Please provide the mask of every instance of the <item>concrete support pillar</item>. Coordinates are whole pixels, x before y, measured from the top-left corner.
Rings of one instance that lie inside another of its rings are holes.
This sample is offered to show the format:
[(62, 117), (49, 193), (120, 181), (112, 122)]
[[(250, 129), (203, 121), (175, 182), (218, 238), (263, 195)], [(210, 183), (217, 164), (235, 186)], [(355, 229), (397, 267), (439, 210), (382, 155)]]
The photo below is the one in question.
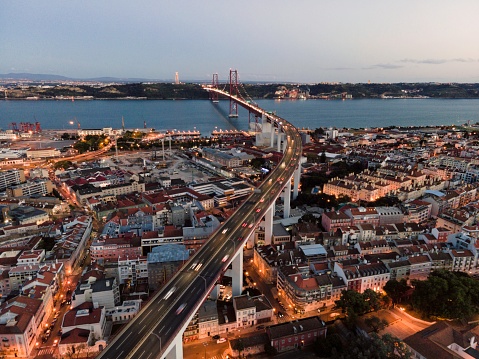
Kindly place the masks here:
[(243, 284), (243, 249), (239, 250), (232, 262), (232, 294), (233, 296), (237, 296), (241, 295)]
[(294, 181), (293, 196), (293, 200), (295, 200), (297, 198), (299, 190), (300, 177), (301, 173), (301, 165), (298, 165), (298, 168), (295, 170), (294, 175)]
[(282, 136), (282, 132), (278, 130), (277, 141), (277, 152), (281, 152), (281, 144)]
[(246, 245), (247, 249), (251, 249), (254, 248), (255, 242), (255, 232), (257, 231), (253, 231), (249, 236), (246, 242)]
[(270, 140), (270, 147), (273, 147), (274, 145), (274, 141), (275, 129), (273, 125), (271, 125)]
[(209, 297), (215, 300), (217, 300), (219, 296), (219, 285), (221, 284), (216, 284), (213, 288), (209, 295)]
[(272, 241), (273, 229), (273, 220), (275, 209), (275, 207), (274, 202), (265, 214), (264, 220), (265, 226), (265, 235), (264, 244), (267, 245), (271, 245)]
[(161, 358), (170, 359), (179, 359), (183, 358), (183, 347), (182, 336), (182, 332), (181, 332), (175, 337), (173, 345), (174, 345), (168, 353), (163, 357)]
[(284, 201), (283, 218), (289, 218), (290, 216), (290, 212), (291, 188), (291, 179), (289, 179), (286, 184), (285, 188), (284, 189)]

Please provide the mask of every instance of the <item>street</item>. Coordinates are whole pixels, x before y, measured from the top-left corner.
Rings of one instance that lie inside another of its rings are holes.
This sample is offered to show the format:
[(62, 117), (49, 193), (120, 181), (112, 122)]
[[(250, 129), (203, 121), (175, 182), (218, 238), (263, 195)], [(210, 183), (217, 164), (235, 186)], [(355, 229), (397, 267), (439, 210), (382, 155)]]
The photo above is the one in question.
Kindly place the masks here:
[(192, 343), (188, 343), (183, 345), (183, 354), (185, 359), (203, 359), (201, 358), (210, 359), (214, 359), (227, 358), (222, 354), (227, 350), (229, 346), (228, 342), (218, 344), (215, 340), (210, 338), (199, 341), (196, 341)]
[(402, 340), (411, 335), (426, 328), (435, 322), (426, 322), (412, 317), (403, 311), (398, 308), (394, 308), (387, 311), (391, 314), (399, 319), (388, 326), (378, 334), (382, 335), (388, 333), (397, 337)]

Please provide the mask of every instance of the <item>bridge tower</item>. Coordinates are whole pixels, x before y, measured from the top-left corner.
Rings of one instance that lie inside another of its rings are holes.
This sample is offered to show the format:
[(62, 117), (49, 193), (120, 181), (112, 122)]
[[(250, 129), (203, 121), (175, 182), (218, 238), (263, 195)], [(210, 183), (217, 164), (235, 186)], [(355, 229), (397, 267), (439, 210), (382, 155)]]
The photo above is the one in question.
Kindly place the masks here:
[[(219, 88), (218, 75), (219, 74), (215, 73), (213, 75), (212, 84), (212, 88), (217, 89)], [(209, 93), (210, 97), (210, 99), (213, 103), (217, 103), (219, 102), (218, 98), (218, 94), (219, 93), (210, 91)]]
[[(237, 70), (234, 70), (230, 69), (229, 83), (230, 87), (229, 92), (231, 96), (239, 97), (238, 84), (238, 74)], [(230, 106), (229, 117), (232, 118), (237, 118), (238, 116), (238, 109), (237, 104), (231, 97), (230, 100)]]

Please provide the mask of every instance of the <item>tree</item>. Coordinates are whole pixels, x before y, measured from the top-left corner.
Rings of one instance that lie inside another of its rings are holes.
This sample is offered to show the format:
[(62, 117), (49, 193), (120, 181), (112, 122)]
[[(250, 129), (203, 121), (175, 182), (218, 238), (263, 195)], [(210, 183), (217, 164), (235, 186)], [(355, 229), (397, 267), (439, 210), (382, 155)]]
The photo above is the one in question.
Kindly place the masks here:
[(368, 311), (372, 311), (370, 310), (376, 311), (380, 309), (381, 307), (381, 294), (370, 289), (366, 289), (362, 294), (362, 297), (365, 302), (367, 302), (368, 308), (367, 312)]
[(262, 158), (255, 158), (250, 161), (250, 163), (251, 167), (255, 169), (259, 169), (265, 166), (266, 160)]
[(314, 349), (317, 355), (324, 357), (329, 357), (335, 353), (341, 353), (342, 351), (343, 345), (340, 337), (337, 333), (329, 334), (329, 328), (328, 333), (326, 337), (320, 336), (317, 339), (314, 345)]
[(428, 279), (424, 281), (413, 281), (413, 285), (415, 289), (412, 296), (412, 303), (413, 307), (427, 317), (441, 317), (451, 319), (469, 319), (479, 312), (479, 284), (474, 279), (463, 273), (440, 270), (432, 272)]
[(265, 352), (268, 356), (273, 356), (277, 354), (277, 353), (276, 349), (272, 346), (270, 341), (267, 341), (264, 346)]
[(355, 339), (348, 342), (343, 351), (344, 352), (337, 355), (333, 355), (332, 358), (343, 359), (410, 359), (412, 356), (407, 347), (401, 340), (393, 336), (386, 334), (380, 337), (376, 334), (372, 334), (370, 338), (360, 336)]
[(54, 164), (53, 168), (56, 169), (65, 169), (69, 168), (73, 166), (73, 163), (71, 161), (67, 160), (61, 160), (63, 161), (58, 161)]
[(324, 150), (323, 150), (320, 156), (320, 163), (326, 163), (326, 154)]
[(398, 303), (400, 303), (402, 298), (404, 297), (406, 293), (410, 288), (407, 284), (407, 282), (404, 278), (399, 281), (395, 280), (389, 280), (383, 288), (383, 289), (392, 300), (393, 306)]
[(363, 314), (368, 311), (368, 304), (364, 300), (361, 294), (355, 291), (351, 290), (344, 290), (341, 294), (340, 299), (336, 302), (336, 306), (342, 309), (342, 313), (346, 313), (347, 317), (346, 324), (351, 328), (355, 325), (357, 320), (358, 316)]
[(317, 223), (317, 218), (311, 213), (306, 213), (297, 221), (300, 223)]
[(340, 299), (335, 302), (337, 307), (341, 308), (343, 312), (347, 314), (347, 324), (351, 327), (355, 325), (358, 317), (373, 310), (376, 311), (381, 307), (381, 295), (372, 290), (368, 289), (361, 294), (353, 290), (344, 290), (342, 291)]
[(239, 356), (241, 356), (241, 352), (245, 349), (244, 344), (241, 338), (238, 339), (233, 341), (232, 349), (239, 352)]
[(389, 323), (384, 319), (380, 319), (380, 318), (376, 316), (372, 316), (367, 318), (363, 322), (369, 327), (376, 333), (385, 328)]
[(314, 134), (314, 136), (320, 136), (325, 134), (325, 133), (324, 129), (320, 127), (320, 128), (315, 129)]

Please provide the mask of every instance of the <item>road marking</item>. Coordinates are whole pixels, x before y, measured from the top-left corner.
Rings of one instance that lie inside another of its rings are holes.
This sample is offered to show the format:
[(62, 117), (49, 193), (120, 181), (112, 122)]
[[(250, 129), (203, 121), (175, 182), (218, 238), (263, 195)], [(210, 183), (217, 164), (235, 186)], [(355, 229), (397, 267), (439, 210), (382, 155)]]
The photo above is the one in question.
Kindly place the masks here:
[(145, 316), (146, 317), (142, 319), (139, 323), (140, 324), (146, 319), (147, 319), (150, 313), (151, 313), (151, 309), (150, 312)]
[(119, 345), (120, 346), (125, 342), (132, 333), (131, 331), (126, 337)]

